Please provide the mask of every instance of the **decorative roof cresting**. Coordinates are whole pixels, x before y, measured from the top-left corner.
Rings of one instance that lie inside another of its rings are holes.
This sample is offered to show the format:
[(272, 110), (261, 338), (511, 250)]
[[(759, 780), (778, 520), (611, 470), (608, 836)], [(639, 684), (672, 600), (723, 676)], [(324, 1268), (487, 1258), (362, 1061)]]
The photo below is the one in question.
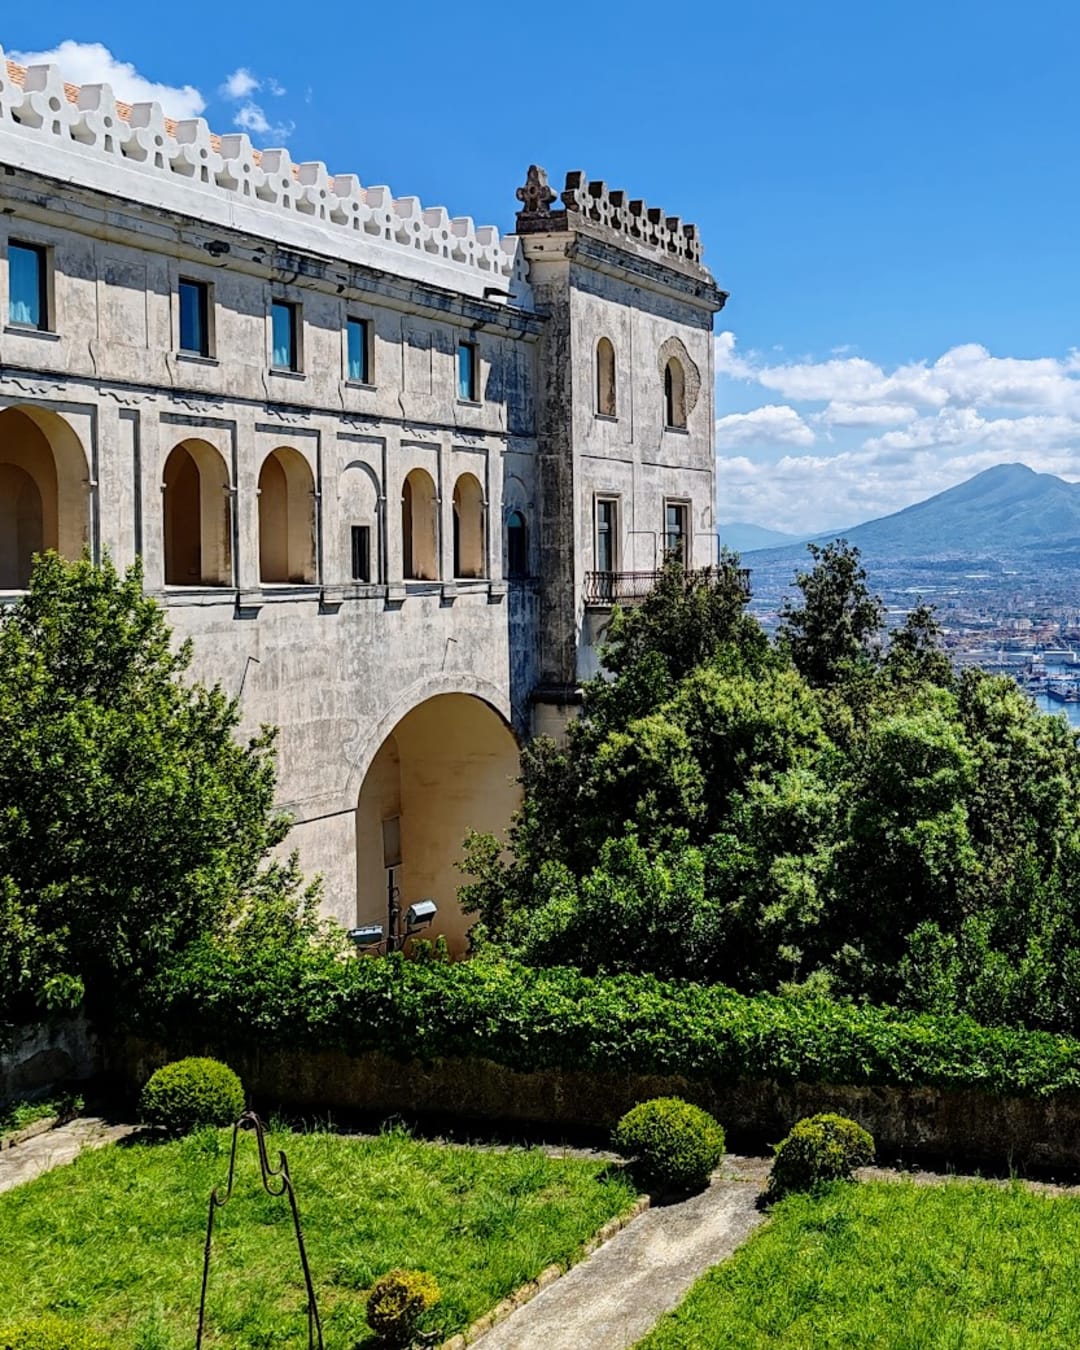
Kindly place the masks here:
[[(194, 189), (206, 204), (202, 214), (213, 224), (227, 223), (255, 231), (254, 219), (239, 207), (276, 215), (279, 224), (261, 227), (263, 233), (288, 245), (319, 247), (336, 238), (333, 255), (415, 275), (445, 273), (444, 283), (482, 296), (510, 289), (519, 304), (527, 301), (526, 274), (515, 239), (501, 240), (495, 226), (475, 226), (470, 217), (450, 218), (444, 207), (425, 208), (416, 197), (394, 197), (387, 186), (364, 187), (354, 174), (331, 174), (321, 161), (293, 164), (286, 149), (255, 150), (246, 134), (212, 135), (204, 119), (172, 121), (157, 103), (126, 104), (116, 101), (108, 84), (71, 86), (56, 66), (24, 67), (5, 59), (0, 48), (0, 143), (10, 147), (32, 137), (43, 153), (14, 157), (19, 166), (52, 175), (61, 164), (66, 180), (123, 194), (169, 209), (176, 195), (164, 190), (164, 179), (181, 189), (189, 212)], [(395, 251), (397, 259), (374, 257), (371, 249)], [(14, 158), (5, 148), (0, 160), (10, 165)], [(427, 268), (406, 264), (405, 253)], [(153, 176), (156, 185), (135, 175)], [(48, 150), (62, 152), (50, 161)]]
[(667, 216), (661, 208), (651, 207), (642, 199), (629, 199), (623, 190), (609, 190), (602, 180), (589, 181), (583, 171), (568, 171), (561, 199), (563, 210), (551, 210), (557, 195), (549, 185), (547, 172), (540, 166), (530, 164), (525, 184), (515, 193), (522, 206), (516, 217), (518, 234), (566, 230), (576, 219), (590, 222), (624, 235), (640, 244), (701, 266), (702, 248), (694, 224), (684, 224), (678, 216)]

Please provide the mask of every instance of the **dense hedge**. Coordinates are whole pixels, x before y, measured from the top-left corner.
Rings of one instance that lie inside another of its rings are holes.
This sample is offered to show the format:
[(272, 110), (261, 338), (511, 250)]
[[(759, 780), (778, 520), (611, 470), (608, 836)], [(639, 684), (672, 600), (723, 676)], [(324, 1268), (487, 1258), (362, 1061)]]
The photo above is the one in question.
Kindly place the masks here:
[(130, 1029), (167, 1040), (174, 1050), (207, 1042), (219, 1047), (281, 1044), (360, 1052), (377, 1049), (400, 1058), (483, 1057), (520, 1070), (551, 1068), (667, 1074), (710, 1079), (762, 1079), (843, 1084), (932, 1085), (1036, 1096), (1080, 1087), (1080, 1041), (1048, 1033), (981, 1026), (964, 1017), (905, 1016), (894, 1010), (810, 999), (739, 995), (727, 988), (632, 975), (586, 977), (568, 968), (537, 969), (480, 959), (456, 964), (336, 956), (328, 951), (282, 952), (272, 942), (262, 949), (199, 945), (154, 987)]

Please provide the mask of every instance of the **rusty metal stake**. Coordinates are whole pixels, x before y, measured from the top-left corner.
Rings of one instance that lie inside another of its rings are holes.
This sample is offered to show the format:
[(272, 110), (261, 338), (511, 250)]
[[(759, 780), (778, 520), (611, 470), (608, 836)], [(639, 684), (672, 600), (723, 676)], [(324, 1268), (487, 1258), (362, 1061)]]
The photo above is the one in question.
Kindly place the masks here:
[(279, 1168), (270, 1167), (265, 1140), (265, 1127), (256, 1113), (248, 1110), (241, 1115), (234, 1125), (227, 1182), (224, 1196), (220, 1197), (217, 1186), (212, 1190), (209, 1205), (204, 1255), (196, 1350), (202, 1350), (206, 1301), (215, 1211), (228, 1203), (233, 1191), (238, 1137), (241, 1129), (253, 1129), (257, 1141), (262, 1184), (268, 1194), (275, 1197), (287, 1194), (307, 1293), (308, 1350), (324, 1350), (321, 1324), (303, 1238), (297, 1203), (285, 1153), (279, 1149)]

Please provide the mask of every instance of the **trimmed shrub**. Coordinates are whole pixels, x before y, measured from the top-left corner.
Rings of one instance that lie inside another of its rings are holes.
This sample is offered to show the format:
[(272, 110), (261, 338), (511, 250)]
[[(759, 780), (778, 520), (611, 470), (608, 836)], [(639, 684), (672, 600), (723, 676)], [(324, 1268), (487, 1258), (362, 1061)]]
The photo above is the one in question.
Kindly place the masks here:
[(373, 1049), (400, 1060), (480, 1057), (522, 1072), (551, 1068), (589, 1072), (673, 1075), (695, 1080), (914, 1085), (1035, 1096), (1080, 1089), (1080, 1041), (1048, 1033), (979, 1025), (967, 1017), (901, 1014), (894, 1010), (818, 999), (739, 994), (730, 989), (640, 975), (586, 976), (571, 968), (534, 969), (497, 960), (422, 964), (393, 958), (344, 961), (307, 943), (290, 949), (275, 941), (249, 946), (209, 940), (196, 943), (149, 990), (130, 1030), (183, 1048), (214, 1044), (223, 1053), (278, 1045), (360, 1054)]
[(367, 1304), (367, 1322), (386, 1345), (397, 1347), (408, 1346), (414, 1338), (420, 1318), (440, 1301), (441, 1292), (435, 1277), (426, 1271), (396, 1269), (380, 1277), (372, 1288)]
[(183, 1134), (201, 1126), (222, 1126), (232, 1124), (245, 1108), (244, 1093), (240, 1079), (230, 1067), (214, 1059), (191, 1057), (164, 1065), (153, 1074), (143, 1088), (140, 1100), (140, 1112), (145, 1122), (162, 1126), (172, 1134)]
[(0, 1330), (0, 1350), (110, 1350), (105, 1336), (96, 1334), (79, 1324), (52, 1317), (46, 1317), (22, 1322)]
[(708, 1112), (679, 1098), (656, 1098), (637, 1105), (624, 1115), (613, 1131), (613, 1146), (634, 1161), (636, 1168), (648, 1183), (676, 1189), (689, 1189), (704, 1186), (723, 1155), (725, 1141), (724, 1130)]
[(775, 1149), (776, 1156), (768, 1179), (767, 1196), (771, 1201), (795, 1191), (811, 1190), (823, 1183), (838, 1180), (851, 1180), (855, 1168), (869, 1163), (874, 1159), (875, 1147), (873, 1137), (853, 1120), (831, 1113), (823, 1113), (798, 1121), (791, 1132)]

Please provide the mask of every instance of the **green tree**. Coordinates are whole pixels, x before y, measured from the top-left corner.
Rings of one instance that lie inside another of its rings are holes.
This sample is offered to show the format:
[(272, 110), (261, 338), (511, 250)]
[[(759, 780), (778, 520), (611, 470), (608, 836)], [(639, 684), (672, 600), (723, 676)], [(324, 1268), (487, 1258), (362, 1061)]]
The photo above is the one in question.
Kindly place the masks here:
[(823, 546), (811, 542), (807, 546), (814, 563), (810, 571), (797, 572), (794, 583), (803, 596), (800, 603), (788, 597), (782, 607), (779, 634), (800, 673), (814, 686), (828, 687), (852, 676), (859, 666), (873, 660), (874, 644), (882, 632), (885, 610), (881, 600), (870, 592), (858, 549), (839, 539)]
[(236, 920), (249, 896), (296, 892), (300, 880), (294, 868), (262, 865), (267, 853), (287, 834), (288, 819), (274, 810), (273, 732), (265, 728), (245, 745), (237, 742), (238, 706), (222, 692), (183, 680), (192, 655), (188, 643), (174, 651), (163, 611), (144, 593), (138, 564), (121, 577), (108, 560), (100, 567), (47, 554), (37, 561), (27, 591), (0, 622), (0, 1016), (30, 1015), (37, 1007), (76, 1005), (84, 992), (93, 1010), (137, 987), (185, 942)]

